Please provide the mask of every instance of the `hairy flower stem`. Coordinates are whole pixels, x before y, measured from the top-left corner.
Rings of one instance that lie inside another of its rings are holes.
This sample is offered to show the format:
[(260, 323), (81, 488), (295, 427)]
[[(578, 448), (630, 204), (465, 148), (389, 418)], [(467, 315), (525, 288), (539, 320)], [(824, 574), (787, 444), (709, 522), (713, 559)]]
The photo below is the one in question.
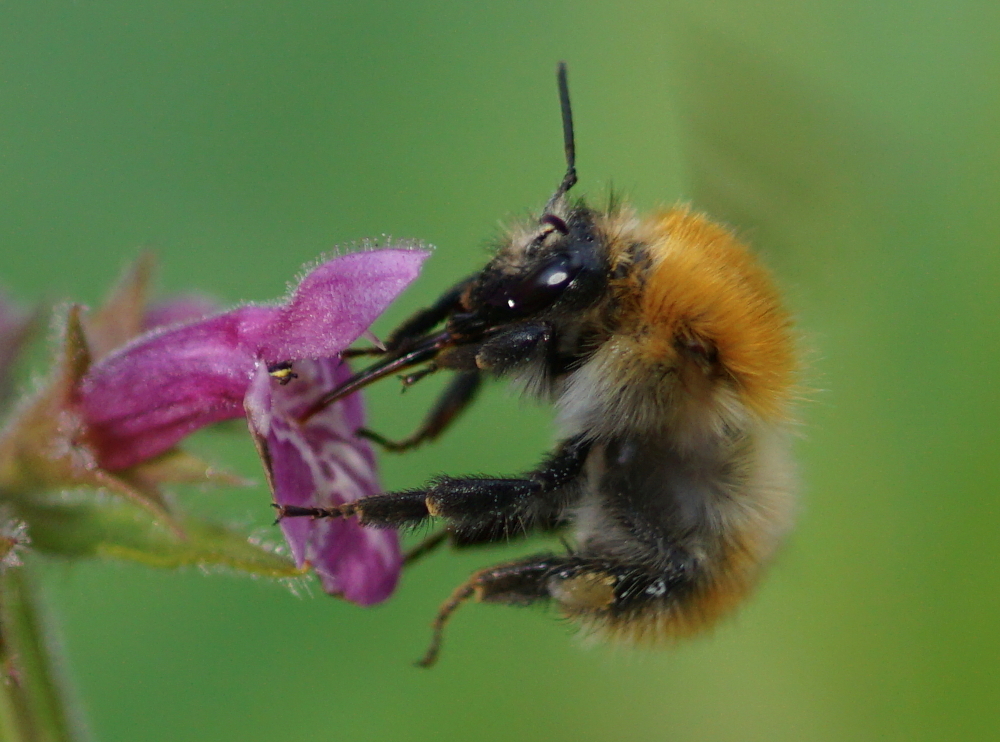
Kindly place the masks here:
[(53, 657), (54, 646), (47, 636), (46, 628), (35, 597), (30, 576), (25, 566), (12, 566), (0, 571), (0, 739), (11, 742), (71, 742), (82, 738), (67, 706), (67, 699), (59, 675), (58, 659)]

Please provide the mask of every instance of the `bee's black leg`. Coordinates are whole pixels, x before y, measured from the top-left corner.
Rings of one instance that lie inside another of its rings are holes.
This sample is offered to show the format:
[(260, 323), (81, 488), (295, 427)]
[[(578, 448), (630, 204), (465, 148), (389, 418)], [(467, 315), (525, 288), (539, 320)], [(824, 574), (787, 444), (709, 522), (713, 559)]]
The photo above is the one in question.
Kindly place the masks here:
[(401, 452), (415, 447), (424, 442), (436, 439), (474, 399), (481, 386), (481, 374), (477, 371), (465, 371), (457, 374), (447, 386), (419, 428), (411, 435), (400, 441), (392, 441), (377, 433), (366, 428), (362, 428), (357, 431), (358, 436), (372, 441), (388, 451)]
[(429, 668), (436, 660), (442, 643), (444, 629), (452, 614), (468, 599), (474, 597), (481, 602), (523, 606), (542, 601), (555, 600), (568, 615), (625, 616), (641, 612), (644, 608), (674, 600), (693, 584), (690, 565), (679, 559), (658, 570), (621, 561), (621, 556), (572, 554), (560, 555), (544, 554), (478, 571), (443, 603), (432, 624), (433, 633), (431, 643), (418, 665)]
[[(477, 349), (475, 356), (454, 354), (441, 360), (444, 368), (456, 369), (458, 373), (445, 389), (417, 431), (401, 441), (395, 441), (367, 428), (358, 429), (357, 434), (392, 452), (403, 452), (438, 437), (476, 397), (481, 387), (483, 368), (500, 375), (520, 363), (550, 337), (551, 329), (544, 325), (523, 325), (492, 338)], [(438, 366), (430, 366), (408, 377), (404, 377), (404, 384), (408, 386), (424, 375), (437, 370)]]
[[(457, 588), (441, 606), (432, 624), (432, 639), (424, 655), (416, 664), (421, 667), (430, 667), (436, 662), (442, 645), (444, 629), (451, 616), (465, 601), (474, 596), (481, 601), (505, 602), (525, 605), (546, 597), (542, 589), (545, 575), (549, 573), (558, 558), (544, 556), (533, 559), (501, 565), (474, 573), (469, 580)], [(516, 600), (503, 600), (500, 596), (511, 594), (519, 596)]]
[(316, 517), (356, 515), (363, 525), (378, 527), (396, 527), (418, 524), (429, 516), (443, 517), (450, 521), (449, 528), (460, 537), (464, 533), (481, 535), (492, 531), (497, 541), (509, 534), (520, 534), (534, 528), (536, 523), (547, 523), (579, 494), (573, 486), (581, 472), (590, 448), (590, 442), (575, 438), (566, 441), (536, 469), (521, 478), (438, 478), (424, 489), (381, 494), (362, 498), (328, 513), (316, 511), (300, 513)]
[(547, 346), (552, 337), (552, 330), (549, 325), (542, 323), (526, 323), (512, 327), (506, 331), (496, 335), (483, 343), (478, 350), (475, 359), (476, 364), (479, 368), (486, 369), (497, 375), (502, 375), (516, 368), (535, 355), (538, 350)]
[(459, 307), (462, 295), (476, 276), (472, 276), (458, 283), (439, 297), (432, 305), (418, 311), (412, 315), (394, 330), (385, 343), (389, 352), (403, 348), (407, 343), (420, 338), (442, 322)]
[(427, 333), (442, 322), (460, 306), (461, 297), (466, 288), (476, 276), (461, 281), (446, 292), (432, 305), (416, 312), (395, 329), (382, 347), (373, 347), (351, 348), (341, 352), (342, 358), (353, 358), (365, 356), (390, 354), (402, 350), (415, 341), (419, 340)]
[(566, 441), (536, 469), (521, 478), (461, 478), (441, 477), (423, 489), (373, 495), (333, 508), (278, 507), (278, 517), (340, 517), (357, 516), (362, 525), (389, 528), (420, 524), (431, 515), (450, 520), (449, 527), (460, 539), (465, 534), (477, 541), (499, 540), (511, 535), (518, 535), (552, 523), (559, 513), (581, 493), (579, 487), (574, 487), (590, 450), (590, 442), (574, 437)]

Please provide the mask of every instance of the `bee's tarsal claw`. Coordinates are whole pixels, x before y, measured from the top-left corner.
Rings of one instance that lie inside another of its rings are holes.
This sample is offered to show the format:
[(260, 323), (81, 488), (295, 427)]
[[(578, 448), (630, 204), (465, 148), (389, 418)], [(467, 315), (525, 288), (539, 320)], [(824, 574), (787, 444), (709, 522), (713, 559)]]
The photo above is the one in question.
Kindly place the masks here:
[(316, 507), (307, 507), (291, 505), (280, 505), (276, 503), (271, 504), (277, 511), (276, 524), (287, 518), (293, 517), (328, 518), (344, 517), (353, 514), (353, 509), (346, 505), (339, 507), (324, 508)]

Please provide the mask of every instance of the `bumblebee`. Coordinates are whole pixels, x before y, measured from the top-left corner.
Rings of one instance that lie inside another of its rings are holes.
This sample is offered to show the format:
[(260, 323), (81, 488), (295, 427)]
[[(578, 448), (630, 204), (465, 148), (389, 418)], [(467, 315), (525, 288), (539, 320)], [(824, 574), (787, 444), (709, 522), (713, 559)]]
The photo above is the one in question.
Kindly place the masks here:
[(447, 618), (468, 598), (514, 606), (549, 602), (594, 633), (634, 642), (657, 642), (690, 634), (711, 624), (746, 597), (789, 526), (794, 485), (787, 432), (796, 365), (790, 319), (767, 272), (731, 232), (683, 206), (642, 217), (620, 203), (599, 210), (567, 195), (577, 181), (574, 138), (565, 64), (557, 72), (568, 170), (539, 217), (508, 231), (491, 262), (396, 328), (375, 362), (323, 397), (315, 410), (388, 375), (407, 370), (405, 385), (441, 369), (456, 373), (416, 434), (398, 443), (366, 430), (360, 432), (391, 450), (404, 450), (437, 437), (475, 397), (484, 376), (513, 377), (532, 395), (554, 402), (562, 440), (536, 469), (515, 477), (440, 477), (417, 489), (370, 496), (332, 509), (284, 507), (280, 516), (353, 517), (371, 528), (398, 528), (443, 518), (446, 529), (419, 548), (420, 553), (447, 539), (457, 547), (506, 541), (534, 533), (565, 533), (571, 537), (562, 553), (544, 553), (477, 571), (443, 604), (435, 620), (433, 641), (420, 665), (435, 662)]

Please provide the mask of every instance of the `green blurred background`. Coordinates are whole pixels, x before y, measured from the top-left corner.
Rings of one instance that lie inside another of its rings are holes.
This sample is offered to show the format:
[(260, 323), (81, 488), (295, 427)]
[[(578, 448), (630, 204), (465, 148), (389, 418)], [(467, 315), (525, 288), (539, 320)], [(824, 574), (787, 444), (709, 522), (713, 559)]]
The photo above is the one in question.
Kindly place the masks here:
[[(441, 553), (410, 571), (392, 601), (370, 610), (236, 576), (161, 572), (112, 563), (45, 564), (45, 586), (91, 728), (99, 740), (443, 739), (510, 740), (993, 740), (1000, 721), (1000, 551), (998, 547), (1000, 280), (1000, 9), (982, 2), (450, 2), (290, 3), (171, 0), (11, 0), (0, 5), (0, 279), (24, 301), (69, 297), (94, 303), (140, 246), (154, 244), (162, 258), (162, 290), (201, 289), (229, 301), (276, 298), (300, 266), (331, 246), (382, 234), (425, 239), (439, 247), (424, 275), (379, 324), (382, 329), (482, 263), (500, 220), (541, 206), (563, 173), (554, 63), (568, 60), (577, 121), (581, 190), (603, 200), (611, 183), (644, 209), (688, 198), (747, 234), (772, 266), (796, 315), (810, 364), (799, 448), (803, 485), (800, 524), (751, 604), (708, 636), (659, 653), (581, 646), (570, 628), (543, 611), (471, 606), (456, 616), (438, 668), (415, 670), (435, 607), (471, 570), (512, 552)], [(520, 403), (497, 385), (444, 441), (412, 455), (383, 459), (386, 487), (410, 487), (437, 472), (514, 472), (533, 463), (552, 441), (549, 411)], [(415, 425), (439, 382), (433, 379), (401, 399), (391, 382), (371, 392), (375, 427), (399, 435)], [(265, 528), (268, 497), (260, 486), (246, 491), (184, 495), (195, 504)], [(199, 436), (194, 445), (259, 480), (259, 468), (247, 437), (236, 430)]]

